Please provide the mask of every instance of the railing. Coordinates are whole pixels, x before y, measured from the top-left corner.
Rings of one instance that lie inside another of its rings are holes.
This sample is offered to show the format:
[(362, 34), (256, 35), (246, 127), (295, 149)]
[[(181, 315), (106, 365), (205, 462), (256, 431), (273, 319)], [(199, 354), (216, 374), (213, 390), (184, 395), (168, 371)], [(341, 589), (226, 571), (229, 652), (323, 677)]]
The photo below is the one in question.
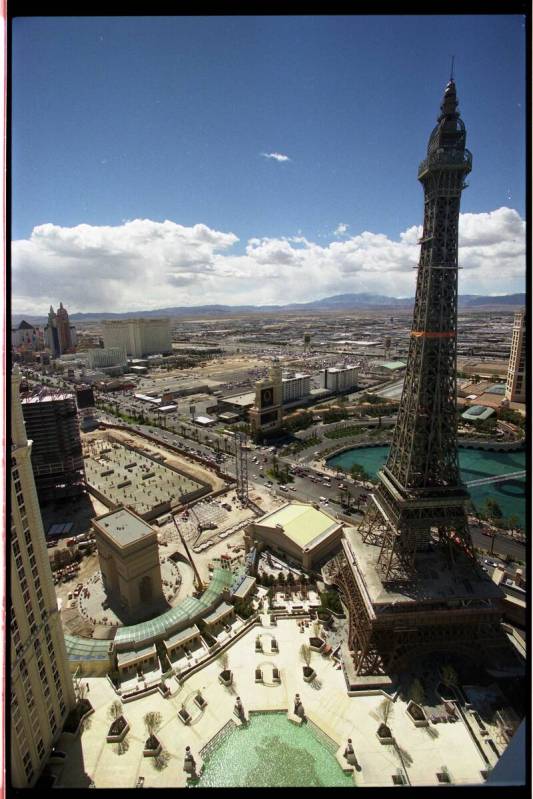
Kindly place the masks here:
[(472, 155), (469, 150), (455, 150), (453, 149), (447, 150), (443, 148), (432, 153), (420, 163), (418, 173), (419, 177), (431, 167), (452, 166), (467, 167), (467, 171), (471, 171), (472, 165)]
[(200, 756), (204, 759), (210, 754), (220, 741), (226, 737), (237, 726), (231, 718), (203, 747), (200, 752)]
[(308, 725), (316, 739), (325, 746), (325, 747), (330, 754), (335, 755), (340, 745), (326, 733), (308, 716), (307, 721)]

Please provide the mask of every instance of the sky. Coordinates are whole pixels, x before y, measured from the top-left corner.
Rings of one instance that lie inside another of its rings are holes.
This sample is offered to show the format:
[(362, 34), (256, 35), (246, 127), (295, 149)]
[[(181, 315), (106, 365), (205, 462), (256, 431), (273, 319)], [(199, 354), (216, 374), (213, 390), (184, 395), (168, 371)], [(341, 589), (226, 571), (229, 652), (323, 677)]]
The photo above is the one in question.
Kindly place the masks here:
[(474, 166), (460, 205), (460, 294), (503, 294), (525, 290), (525, 19), (519, 15), (441, 16), (397, 16), (17, 18), (12, 31), (12, 312), (39, 314), (62, 301), (69, 311), (131, 311), (204, 304), (283, 304), (350, 292), (370, 292), (394, 296), (414, 296), (424, 191), (416, 178), (455, 58), (455, 81)]

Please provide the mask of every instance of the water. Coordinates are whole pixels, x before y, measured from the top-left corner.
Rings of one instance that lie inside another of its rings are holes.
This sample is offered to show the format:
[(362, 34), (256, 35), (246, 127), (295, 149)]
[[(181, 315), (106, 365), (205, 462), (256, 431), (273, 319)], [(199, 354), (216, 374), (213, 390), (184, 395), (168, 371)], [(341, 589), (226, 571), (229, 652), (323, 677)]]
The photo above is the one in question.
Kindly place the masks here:
[[(525, 451), (507, 452), (494, 452), (483, 450), (459, 449), (459, 461), (462, 480), (466, 482), (483, 478), (525, 470)], [(513, 515), (518, 518), (520, 527), (525, 528), (525, 479), (513, 479), (498, 483), (478, 486), (468, 488), (472, 501), (477, 509), (481, 509), (488, 498), (496, 499), (501, 508), (505, 519)], [(380, 446), (349, 450), (328, 460), (329, 467), (339, 466), (348, 470), (354, 464), (360, 464), (370, 476), (375, 476), (378, 470), (385, 464), (389, 450), (389, 446)]]
[(205, 758), (205, 767), (202, 775), (193, 787), (355, 787), (352, 776), (343, 772), (333, 755), (334, 747), (320, 741), (309, 725), (297, 726), (289, 722), (284, 712), (251, 714), (249, 723), (244, 727), (230, 728)]

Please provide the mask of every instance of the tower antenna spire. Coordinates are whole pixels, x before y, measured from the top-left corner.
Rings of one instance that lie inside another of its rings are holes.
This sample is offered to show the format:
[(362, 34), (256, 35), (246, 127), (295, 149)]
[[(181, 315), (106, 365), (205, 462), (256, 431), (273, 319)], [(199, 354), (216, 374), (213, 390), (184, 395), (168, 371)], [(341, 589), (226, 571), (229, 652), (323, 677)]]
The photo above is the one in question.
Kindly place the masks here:
[(453, 81), (454, 79), (454, 60), (455, 56), (453, 54), (451, 57), (451, 67), (450, 80)]

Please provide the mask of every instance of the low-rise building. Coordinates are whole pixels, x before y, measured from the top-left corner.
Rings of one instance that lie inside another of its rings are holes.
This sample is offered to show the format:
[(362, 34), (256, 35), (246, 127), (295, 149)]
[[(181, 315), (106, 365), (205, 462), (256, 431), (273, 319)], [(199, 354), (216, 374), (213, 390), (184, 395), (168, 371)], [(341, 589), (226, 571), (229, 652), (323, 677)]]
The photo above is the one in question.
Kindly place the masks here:
[(254, 521), (245, 528), (244, 535), (246, 550), (249, 551), (254, 548), (259, 551), (265, 548), (269, 549), (285, 558), (290, 558), (307, 570), (317, 567), (333, 550), (339, 547), (342, 535), (343, 525), (315, 505), (303, 503), (290, 503)]

